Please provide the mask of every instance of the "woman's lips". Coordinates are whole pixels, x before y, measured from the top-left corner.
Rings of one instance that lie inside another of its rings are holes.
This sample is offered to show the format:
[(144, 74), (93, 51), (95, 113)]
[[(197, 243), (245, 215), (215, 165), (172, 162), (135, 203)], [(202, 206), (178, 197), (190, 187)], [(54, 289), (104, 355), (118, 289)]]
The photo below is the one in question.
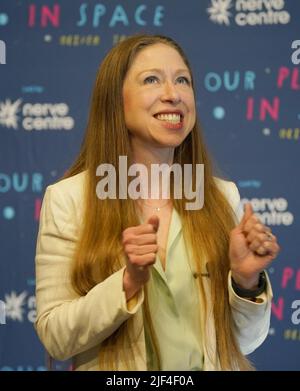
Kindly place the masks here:
[(183, 124), (183, 114), (180, 112), (174, 111), (176, 112), (161, 112), (154, 115), (154, 118), (162, 123), (163, 126), (169, 129), (178, 129), (182, 128)]

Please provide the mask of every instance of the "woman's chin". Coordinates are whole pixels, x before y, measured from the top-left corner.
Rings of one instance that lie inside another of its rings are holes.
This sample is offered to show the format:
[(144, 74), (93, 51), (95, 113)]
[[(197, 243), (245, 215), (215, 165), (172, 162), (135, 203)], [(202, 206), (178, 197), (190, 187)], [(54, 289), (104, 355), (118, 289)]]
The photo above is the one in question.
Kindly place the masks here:
[(160, 134), (160, 137), (156, 137), (153, 135), (152, 134), (152, 138), (154, 142), (157, 146), (164, 147), (172, 147), (174, 148), (179, 146), (183, 142), (187, 135), (179, 134), (173, 135), (164, 135), (163, 138)]

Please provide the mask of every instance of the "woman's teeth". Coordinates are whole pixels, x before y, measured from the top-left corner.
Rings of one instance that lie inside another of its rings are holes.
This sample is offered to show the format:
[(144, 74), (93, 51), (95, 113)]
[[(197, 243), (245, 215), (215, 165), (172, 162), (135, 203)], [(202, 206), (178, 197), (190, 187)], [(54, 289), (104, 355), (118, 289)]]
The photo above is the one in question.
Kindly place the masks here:
[(155, 116), (158, 120), (170, 122), (170, 123), (175, 124), (180, 123), (181, 118), (180, 114), (159, 114)]

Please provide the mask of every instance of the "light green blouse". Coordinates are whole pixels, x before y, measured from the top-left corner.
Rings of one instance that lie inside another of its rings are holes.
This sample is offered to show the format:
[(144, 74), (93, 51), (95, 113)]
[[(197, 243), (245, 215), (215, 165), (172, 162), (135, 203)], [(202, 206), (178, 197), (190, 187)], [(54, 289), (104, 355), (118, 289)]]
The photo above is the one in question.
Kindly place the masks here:
[[(173, 208), (167, 243), (165, 271), (163, 269), (158, 254), (156, 262), (152, 268), (151, 273), (151, 278), (148, 284), (149, 305), (154, 328), (157, 337), (161, 355), (161, 370), (202, 370), (203, 366), (203, 358), (201, 341), (199, 291), (197, 281), (194, 276), (190, 261), (190, 257), (188, 253), (184, 242), (180, 217), (175, 209)], [(145, 332), (148, 370), (153, 370), (158, 368), (155, 360), (149, 335), (149, 331), (145, 321)]]

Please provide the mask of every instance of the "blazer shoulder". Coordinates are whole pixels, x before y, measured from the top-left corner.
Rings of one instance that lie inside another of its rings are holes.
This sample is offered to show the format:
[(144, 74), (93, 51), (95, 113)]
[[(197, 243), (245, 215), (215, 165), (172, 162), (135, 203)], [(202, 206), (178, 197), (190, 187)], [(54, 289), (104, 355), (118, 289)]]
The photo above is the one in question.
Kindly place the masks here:
[(226, 180), (218, 177), (214, 177), (215, 182), (220, 190), (226, 193), (236, 193), (238, 190), (236, 184), (232, 181)]
[(214, 177), (215, 183), (225, 196), (233, 209), (236, 215), (238, 220), (240, 220), (242, 214), (243, 214), (239, 190), (238, 189), (235, 183), (232, 181), (225, 180), (217, 177)]
[(48, 191), (48, 189), (52, 193), (56, 193), (61, 195), (65, 198), (69, 198), (70, 197), (75, 200), (76, 199), (81, 199), (83, 195), (83, 191), (85, 187), (85, 183), (86, 179), (87, 176), (86, 171), (84, 171), (71, 177), (66, 178), (62, 179), (57, 182), (53, 184), (48, 186), (46, 190)]
[(82, 214), (83, 210), (83, 206), (85, 183), (87, 175), (85, 171), (71, 177), (63, 179), (47, 187), (45, 192), (44, 199), (43, 203), (51, 205), (57, 209), (63, 210), (67, 213), (78, 217)]

